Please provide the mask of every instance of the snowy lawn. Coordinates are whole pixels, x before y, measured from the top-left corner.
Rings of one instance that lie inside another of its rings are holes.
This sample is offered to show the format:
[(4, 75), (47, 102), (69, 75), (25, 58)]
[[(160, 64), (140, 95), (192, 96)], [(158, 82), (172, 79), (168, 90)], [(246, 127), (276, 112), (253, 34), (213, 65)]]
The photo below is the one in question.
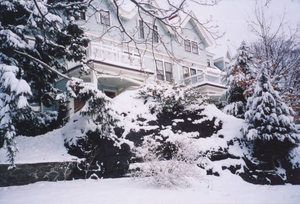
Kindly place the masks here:
[(22, 186), (4, 187), (0, 188), (0, 204), (66, 204), (70, 203), (75, 204), (80, 204), (84, 203), (91, 204), (98, 203), (104, 204), (111, 203), (138, 204), (157, 203), (161, 204), (166, 203), (174, 204), (207, 203), (300, 203), (300, 186), (294, 185), (272, 186), (264, 185), (255, 185), (244, 182), (242, 179), (228, 172), (221, 177), (205, 176), (205, 180), (195, 182), (192, 187), (184, 189), (165, 189), (148, 186), (131, 178), (92, 180), (82, 180), (51, 182), (40, 182), (33, 184)]

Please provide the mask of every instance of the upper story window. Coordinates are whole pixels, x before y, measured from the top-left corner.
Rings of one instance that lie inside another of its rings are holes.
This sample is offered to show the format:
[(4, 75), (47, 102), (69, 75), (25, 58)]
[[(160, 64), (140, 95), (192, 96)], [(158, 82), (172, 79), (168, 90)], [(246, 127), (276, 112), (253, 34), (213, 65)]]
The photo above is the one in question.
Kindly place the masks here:
[(173, 77), (172, 66), (172, 64), (168, 62), (165, 62), (165, 67), (166, 77), (166, 81), (167, 81), (171, 82)]
[(101, 24), (108, 26), (110, 26), (110, 12), (108, 11), (100, 10), (100, 20)]
[(139, 34), (140, 38), (144, 39), (145, 37), (144, 26), (144, 22), (141, 20), (139, 20)]
[(173, 69), (172, 64), (168, 62), (164, 62), (164, 64), (162, 61), (158, 60), (156, 60), (156, 67), (157, 75), (157, 79), (161, 80), (165, 80), (171, 82), (173, 78)]
[(199, 47), (197, 42), (186, 39), (184, 41), (184, 48), (186, 52), (190, 52), (194, 54), (198, 54), (199, 52)]
[(184, 40), (184, 45), (185, 51), (190, 52), (191, 52), (191, 44), (190, 40)]
[(150, 37), (152, 37), (153, 42), (154, 42), (158, 43), (159, 41), (158, 28), (156, 25), (153, 25), (142, 20), (139, 20), (139, 37), (143, 39)]
[(192, 51), (194, 54), (198, 54), (198, 43), (196, 42), (192, 42)]
[(157, 75), (157, 79), (162, 80), (164, 80), (164, 75), (163, 62), (158, 60), (156, 60), (156, 67)]
[(152, 38), (153, 36), (153, 41), (157, 43), (159, 42), (158, 33), (158, 27), (155, 25), (153, 25), (153, 34)]

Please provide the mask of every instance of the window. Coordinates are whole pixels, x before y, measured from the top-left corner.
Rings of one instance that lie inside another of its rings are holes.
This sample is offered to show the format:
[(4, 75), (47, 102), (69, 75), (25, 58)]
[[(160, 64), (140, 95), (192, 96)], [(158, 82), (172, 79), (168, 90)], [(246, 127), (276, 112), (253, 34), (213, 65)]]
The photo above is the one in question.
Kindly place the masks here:
[(167, 62), (165, 62), (165, 67), (166, 77), (166, 81), (167, 81), (171, 82), (173, 77), (172, 70), (172, 64)]
[(158, 27), (155, 25), (153, 25), (153, 34), (152, 38), (153, 36), (153, 41), (157, 43), (159, 42), (158, 33)]
[(141, 20), (139, 20), (139, 32), (140, 38), (144, 39), (145, 38), (144, 27), (144, 22)]
[(191, 44), (190, 40), (184, 40), (184, 45), (185, 51), (190, 52), (191, 52)]
[(109, 11), (100, 10), (100, 20), (101, 24), (108, 26), (110, 26), (110, 15)]
[(191, 68), (190, 70), (191, 76), (196, 75), (196, 69)]
[[(156, 60), (156, 67), (157, 75), (157, 79), (161, 80), (165, 80), (171, 82), (173, 78), (173, 71), (172, 64), (168, 62), (164, 62), (164, 64), (162, 61)], [(166, 79), (165, 77), (166, 75)]]
[(183, 67), (183, 78), (185, 78), (189, 77), (189, 68), (184, 66)]
[(86, 20), (86, 12), (82, 11), (81, 13), (80, 11), (80, 20)]
[(211, 63), (210, 64), (210, 59), (207, 59), (207, 66), (210, 67)]
[(156, 67), (157, 75), (157, 79), (162, 80), (164, 80), (164, 76), (163, 63), (162, 61), (156, 60)]
[(192, 51), (194, 54), (198, 54), (198, 43), (196, 42), (192, 42)]

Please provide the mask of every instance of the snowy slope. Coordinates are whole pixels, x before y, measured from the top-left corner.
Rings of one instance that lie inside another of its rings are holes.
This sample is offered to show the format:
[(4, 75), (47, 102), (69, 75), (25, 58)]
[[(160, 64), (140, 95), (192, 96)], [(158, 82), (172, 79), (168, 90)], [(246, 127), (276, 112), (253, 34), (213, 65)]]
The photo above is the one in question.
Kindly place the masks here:
[[(48, 133), (47, 134), (35, 137), (30, 137), (18, 136), (16, 139), (18, 150), (16, 155), (15, 162), (17, 164), (29, 163), (52, 162), (67, 161), (71, 161), (77, 158), (68, 154), (66, 149), (64, 146), (64, 138), (62, 137), (61, 130), (57, 129)], [(4, 164), (7, 163), (6, 152), (5, 148), (0, 148), (0, 164)]]

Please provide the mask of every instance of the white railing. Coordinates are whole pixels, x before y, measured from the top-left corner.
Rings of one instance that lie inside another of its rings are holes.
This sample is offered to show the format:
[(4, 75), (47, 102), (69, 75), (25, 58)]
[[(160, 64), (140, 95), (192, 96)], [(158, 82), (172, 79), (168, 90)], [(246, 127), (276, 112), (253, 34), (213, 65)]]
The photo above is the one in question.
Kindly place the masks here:
[(222, 81), (222, 76), (218, 75), (214, 75), (205, 73), (202, 73), (188, 77), (183, 80), (184, 83), (188, 85), (200, 85), (202, 83), (206, 82), (218, 85), (225, 86), (225, 85)]
[(102, 43), (92, 43), (88, 52), (88, 55), (89, 59), (97, 60), (101, 61), (112, 62), (120, 64), (124, 64), (132, 66), (141, 67), (141, 59), (138, 53), (133, 50), (128, 51), (130, 52), (124, 51), (120, 48), (116, 46), (110, 45), (106, 45)]

